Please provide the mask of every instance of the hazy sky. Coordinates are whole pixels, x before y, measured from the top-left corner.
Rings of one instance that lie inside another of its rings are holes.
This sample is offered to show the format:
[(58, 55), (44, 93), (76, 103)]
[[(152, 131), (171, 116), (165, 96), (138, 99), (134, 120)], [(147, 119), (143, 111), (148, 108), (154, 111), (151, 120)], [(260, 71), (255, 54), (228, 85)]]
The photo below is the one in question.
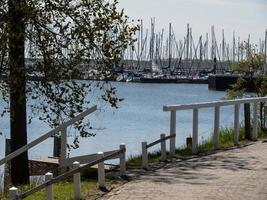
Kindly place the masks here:
[(267, 0), (119, 0), (119, 8), (124, 8), (127, 15), (134, 19), (143, 19), (146, 27), (150, 28), (150, 17), (156, 17), (156, 29), (159, 30), (163, 28), (167, 30), (169, 21), (173, 23), (174, 30), (177, 38), (182, 39), (186, 32), (186, 25), (188, 22), (193, 29), (193, 36), (198, 38), (201, 34), (210, 33), (211, 25), (215, 25), (216, 35), (218, 39), (220, 39), (222, 30), (224, 27), (226, 36), (229, 40), (232, 37), (233, 31), (243, 39), (247, 38), (248, 34), (251, 34), (251, 39), (258, 42), (259, 38), (264, 38), (264, 34), (267, 27)]

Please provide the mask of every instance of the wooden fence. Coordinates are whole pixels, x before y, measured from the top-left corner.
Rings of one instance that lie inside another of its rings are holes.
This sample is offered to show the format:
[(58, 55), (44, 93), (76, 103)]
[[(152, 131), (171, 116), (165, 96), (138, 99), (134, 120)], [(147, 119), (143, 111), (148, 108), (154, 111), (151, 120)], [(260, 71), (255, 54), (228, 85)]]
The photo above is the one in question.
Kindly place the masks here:
[(161, 161), (165, 161), (167, 159), (166, 144), (166, 140), (177, 137), (173, 134), (169, 136), (165, 136), (165, 134), (161, 134), (159, 139), (149, 144), (146, 143), (148, 142), (142, 142), (142, 166), (144, 169), (148, 169), (148, 148), (149, 148), (156, 145), (160, 143), (161, 145)]
[[(200, 103), (193, 104), (173, 105), (163, 106), (163, 111), (170, 112), (170, 136), (176, 135), (176, 112), (183, 110), (193, 110), (192, 144), (192, 153), (195, 154), (198, 152), (198, 136), (199, 114), (199, 110), (203, 108), (214, 108), (214, 147), (215, 149), (219, 148), (219, 139), (220, 117), (220, 108), (223, 106), (233, 106), (234, 112), (234, 136), (233, 140), (236, 145), (238, 144), (238, 138), (240, 122), (239, 123), (240, 107), (241, 104), (253, 104), (253, 121), (252, 125), (253, 125), (252, 139), (257, 141), (258, 128), (258, 124), (259, 106), (261, 102), (267, 102), (267, 97), (259, 97), (255, 98), (248, 98), (232, 100), (228, 100)], [(170, 140), (170, 155), (174, 157), (176, 148), (175, 145), (176, 141), (174, 136)]]
[(61, 137), (61, 151), (60, 155), (59, 162), (60, 167), (66, 165), (65, 163), (67, 159), (67, 127), (82, 119), (88, 115), (96, 111), (98, 107), (94, 106), (73, 118), (63, 123), (54, 129), (42, 135), (38, 138), (26, 145), (22, 147), (11, 153), (4, 158), (0, 160), (0, 166), (8, 162), (12, 159), (37, 145), (56, 134), (60, 133)]
[(119, 150), (113, 151), (113, 153), (106, 155), (102, 152), (98, 152), (97, 159), (86, 164), (82, 165), (78, 161), (73, 162), (73, 168), (69, 171), (58, 176), (53, 178), (53, 174), (49, 172), (45, 174), (45, 182), (42, 184), (34, 188), (20, 194), (17, 187), (13, 187), (9, 189), (9, 200), (18, 200), (23, 199), (45, 188), (46, 200), (54, 200), (53, 184), (57, 183), (73, 175), (74, 195), (74, 199), (77, 200), (81, 199), (81, 187), (80, 172), (93, 166), (97, 164), (98, 166), (98, 184), (100, 188), (105, 188), (105, 178), (104, 161), (119, 158), (120, 160), (120, 175), (125, 177), (126, 173), (126, 160), (125, 155), (126, 149), (125, 144), (121, 144)]

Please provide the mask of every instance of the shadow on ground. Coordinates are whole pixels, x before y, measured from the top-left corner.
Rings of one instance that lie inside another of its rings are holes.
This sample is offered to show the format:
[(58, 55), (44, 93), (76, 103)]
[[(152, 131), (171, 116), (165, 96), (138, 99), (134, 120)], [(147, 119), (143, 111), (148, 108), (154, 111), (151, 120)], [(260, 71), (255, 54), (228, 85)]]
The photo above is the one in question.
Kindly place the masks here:
[(213, 179), (218, 179), (221, 177), (215, 172), (219, 170), (227, 173), (227, 171), (235, 172), (241, 170), (250, 170), (248, 171), (257, 170), (253, 168), (259, 161), (256, 157), (250, 156), (237, 156), (236, 150), (235, 153), (224, 151), (224, 153), (214, 153), (209, 155), (199, 156), (187, 159), (173, 161), (171, 162), (159, 163), (153, 166), (147, 171), (136, 171), (132, 174), (136, 180), (145, 179), (155, 182), (163, 182), (169, 184), (174, 183), (200, 184), (212, 184)]

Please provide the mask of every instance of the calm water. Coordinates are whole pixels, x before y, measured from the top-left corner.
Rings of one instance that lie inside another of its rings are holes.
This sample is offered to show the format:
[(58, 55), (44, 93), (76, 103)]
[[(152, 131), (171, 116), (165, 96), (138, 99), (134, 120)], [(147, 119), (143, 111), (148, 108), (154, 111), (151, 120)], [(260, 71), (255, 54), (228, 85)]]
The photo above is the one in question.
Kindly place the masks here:
[[(117, 149), (120, 143), (125, 143), (127, 150), (127, 156), (139, 154), (141, 151), (141, 142), (146, 141), (150, 142), (158, 139), (161, 133), (169, 133), (170, 116), (169, 112), (162, 112), (163, 105), (213, 101), (225, 97), (225, 92), (209, 91), (207, 85), (181, 84), (151, 84), (129, 83), (114, 83), (118, 90), (119, 97), (126, 98), (120, 105), (120, 108), (116, 110), (107, 107), (103, 110), (92, 114), (89, 118), (94, 128), (96, 128), (96, 136), (81, 140), (80, 148), (71, 152), (71, 156), (85, 154), (91, 154), (100, 151), (107, 151)], [(183, 145), (187, 136), (191, 134), (192, 128), (192, 111), (177, 111), (177, 136), (176, 140), (178, 145)], [(204, 138), (209, 137), (213, 127), (213, 109), (204, 109), (200, 111), (200, 119), (199, 134), (200, 141)], [(48, 155), (52, 155), (52, 138), (29, 151), (31, 158), (40, 158)], [(38, 120), (34, 120), (32, 124), (31, 123), (28, 128), (29, 142), (51, 128)], [(7, 116), (0, 121), (0, 129), (3, 134), (0, 138), (0, 157), (4, 157), (4, 138), (8, 136), (9, 120)], [(221, 125), (226, 126), (231, 126), (233, 121), (233, 107), (224, 107), (221, 112)], [(67, 140), (71, 142), (71, 137)]]

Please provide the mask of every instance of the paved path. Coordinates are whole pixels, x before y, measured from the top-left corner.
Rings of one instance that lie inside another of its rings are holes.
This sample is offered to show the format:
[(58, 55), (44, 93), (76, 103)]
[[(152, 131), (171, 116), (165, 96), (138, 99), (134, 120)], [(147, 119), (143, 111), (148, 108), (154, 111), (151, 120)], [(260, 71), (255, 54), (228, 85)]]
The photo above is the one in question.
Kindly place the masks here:
[(113, 190), (102, 198), (112, 200), (137, 200), (141, 199), (150, 200), (197, 200), (267, 200), (267, 143), (259, 142), (242, 148), (238, 148), (221, 152), (207, 156), (200, 157), (182, 161), (177, 161), (167, 164), (162, 168), (152, 171), (145, 172), (139, 176), (135, 177), (133, 181), (127, 183)]

